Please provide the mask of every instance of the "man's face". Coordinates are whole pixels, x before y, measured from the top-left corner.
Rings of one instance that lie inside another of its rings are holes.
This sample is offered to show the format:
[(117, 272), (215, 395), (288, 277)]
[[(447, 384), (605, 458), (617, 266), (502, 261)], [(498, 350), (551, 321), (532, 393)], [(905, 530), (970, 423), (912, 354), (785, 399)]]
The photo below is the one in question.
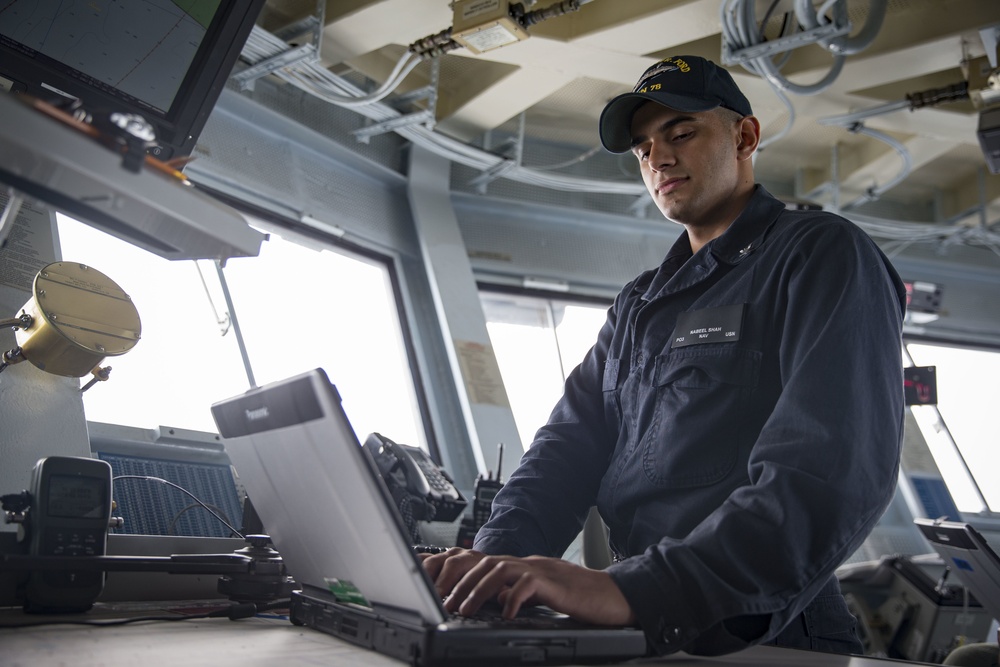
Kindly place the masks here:
[(684, 225), (692, 231), (719, 229), (719, 234), (736, 218), (744, 203), (738, 192), (746, 175), (740, 167), (741, 161), (738, 149), (741, 140), (738, 122), (725, 111), (680, 112), (653, 102), (647, 102), (635, 112), (631, 125), (632, 151), (638, 160), (644, 182), (659, 210), (669, 219)]

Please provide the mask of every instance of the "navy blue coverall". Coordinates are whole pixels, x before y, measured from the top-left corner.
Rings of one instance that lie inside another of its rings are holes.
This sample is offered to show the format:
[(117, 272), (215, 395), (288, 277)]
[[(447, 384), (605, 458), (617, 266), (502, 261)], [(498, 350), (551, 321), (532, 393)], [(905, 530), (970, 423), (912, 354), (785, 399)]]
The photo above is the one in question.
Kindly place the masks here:
[(906, 290), (888, 260), (866, 234), (850, 222), (825, 211), (791, 211), (758, 184), (749, 204), (727, 231), (693, 255), (684, 231), (658, 268), (641, 274), (618, 294), (594, 346), (568, 378), (564, 394), (494, 502), (491, 518), (478, 534), (474, 548), (489, 554), (561, 556), (578, 532), (590, 506), (596, 504), (609, 530), (616, 562), (607, 569), (627, 599), (655, 652), (726, 653), (760, 642), (847, 653), (861, 648), (833, 571), (858, 548), (887, 507), (896, 485), (902, 429), (903, 401), (900, 340)]

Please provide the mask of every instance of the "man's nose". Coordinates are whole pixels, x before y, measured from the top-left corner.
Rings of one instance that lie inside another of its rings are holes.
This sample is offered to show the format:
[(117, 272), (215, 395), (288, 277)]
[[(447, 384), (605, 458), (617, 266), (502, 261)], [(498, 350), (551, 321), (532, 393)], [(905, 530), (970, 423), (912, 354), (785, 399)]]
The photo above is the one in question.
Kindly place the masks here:
[(651, 146), (648, 158), (650, 169), (654, 171), (660, 171), (675, 164), (676, 160), (675, 154), (669, 145), (660, 142), (656, 142)]

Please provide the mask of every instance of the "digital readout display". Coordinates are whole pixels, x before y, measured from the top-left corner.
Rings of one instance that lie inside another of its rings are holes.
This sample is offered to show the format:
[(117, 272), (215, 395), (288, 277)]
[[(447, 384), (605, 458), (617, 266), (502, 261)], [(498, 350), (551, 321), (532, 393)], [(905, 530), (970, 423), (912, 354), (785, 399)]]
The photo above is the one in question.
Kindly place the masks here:
[(49, 479), (48, 498), (48, 515), (55, 517), (82, 518), (100, 518), (104, 515), (106, 504), (105, 487), (106, 481), (99, 478), (68, 475), (52, 475)]

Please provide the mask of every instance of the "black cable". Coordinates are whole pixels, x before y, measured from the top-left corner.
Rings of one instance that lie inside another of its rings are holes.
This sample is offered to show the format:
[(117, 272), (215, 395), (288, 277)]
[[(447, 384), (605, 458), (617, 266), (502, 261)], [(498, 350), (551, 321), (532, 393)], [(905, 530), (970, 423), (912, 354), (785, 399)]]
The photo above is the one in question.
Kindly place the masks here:
[(531, 11), (525, 13), (521, 16), (514, 17), (522, 27), (526, 29), (530, 26), (540, 22), (561, 16), (568, 13), (580, 10), (580, 4), (579, 0), (563, 0), (563, 1), (549, 6), (545, 8)]
[[(768, 41), (765, 35), (766, 24), (769, 22), (772, 14), (779, 4), (780, 0), (775, 0), (767, 10), (764, 17), (761, 21), (758, 36), (758, 42), (761, 43)], [(791, 15), (790, 11), (783, 14), (782, 24), (779, 30), (777, 40), (786, 37), (794, 30), (796, 24), (790, 24)], [(774, 67), (779, 71), (782, 69), (791, 57), (791, 52), (790, 50), (780, 54), (780, 61), (774, 60)]]
[(234, 534), (240, 538), (245, 540), (245, 536), (193, 494), (179, 485), (164, 479), (152, 476), (136, 475), (121, 475), (112, 478), (112, 482), (123, 479), (135, 479), (159, 482), (168, 485), (182, 492), (191, 498), (197, 503), (228, 528)]
[(196, 503), (194, 504), (189, 504), (176, 513), (169, 523), (167, 529), (170, 535), (176, 535), (176, 525), (183, 515), (190, 510), (200, 508), (215, 510), (221, 518), (229, 520), (229, 518), (222, 509), (217, 506), (210, 506), (206, 504)]
[(451, 38), (452, 28), (450, 27), (438, 33), (419, 39), (408, 46), (408, 50), (425, 60), (438, 57), (449, 51), (461, 48), (461, 44), (455, 41)]
[[(767, 9), (764, 16), (761, 20), (758, 36), (758, 41), (766, 41), (765, 34), (765, 28), (778, 4), (779, 4), (780, 0), (773, 0), (772, 4)], [(788, 17), (787, 12), (785, 15), (785, 20), (787, 23)], [(784, 23), (781, 30), (784, 31)]]
[(258, 613), (278, 609), (288, 609), (291, 603), (291, 598), (283, 598), (281, 599), (273, 600), (269, 602), (261, 603), (256, 603)]
[(964, 100), (969, 98), (968, 81), (962, 81), (957, 83), (937, 88), (906, 94), (905, 98), (909, 102), (911, 111), (926, 106), (931, 106), (943, 103)]
[(118, 619), (107, 621), (59, 620), (35, 623), (3, 624), (0, 629), (19, 628), (60, 625), (77, 625), (98, 627), (113, 626), (120, 626), (134, 623), (163, 621), (167, 622), (209, 618), (221, 616), (220, 610), (216, 610), (207, 613), (190, 615), (147, 616), (124, 619)]
[(259, 613), (270, 610), (287, 608), (290, 604), (290, 599), (285, 598), (265, 603), (238, 603), (229, 605), (223, 608), (200, 614), (159, 616), (146, 616), (123, 619), (117, 619), (105, 621), (91, 620), (59, 620), (0, 625), (0, 629), (26, 628), (59, 625), (77, 625), (97, 627), (119, 626), (143, 622), (168, 622), (194, 620), (210, 618), (227, 618), (234, 620), (251, 617)]

